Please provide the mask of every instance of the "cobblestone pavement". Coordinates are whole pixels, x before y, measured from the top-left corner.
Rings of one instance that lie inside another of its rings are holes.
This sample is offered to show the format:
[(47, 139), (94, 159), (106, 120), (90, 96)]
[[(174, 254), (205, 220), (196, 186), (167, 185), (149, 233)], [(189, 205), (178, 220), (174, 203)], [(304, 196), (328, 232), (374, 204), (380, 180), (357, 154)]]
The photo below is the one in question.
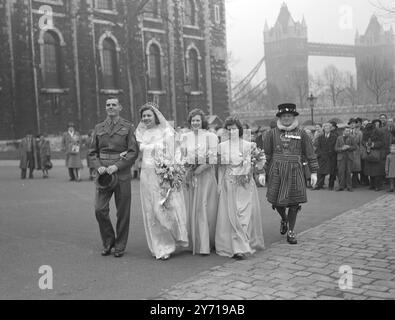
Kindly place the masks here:
[[(347, 212), (314, 228), (298, 235), (298, 246), (290, 246), (284, 241), (273, 245), (264, 251), (247, 260), (227, 263), (222, 266), (215, 267), (160, 293), (155, 299), (214, 300), (321, 300), (340, 300), (395, 299), (395, 195), (386, 195), (361, 207)], [(341, 266), (348, 266), (352, 268), (352, 289), (340, 288), (339, 282), (344, 284), (345, 273), (339, 274)]]

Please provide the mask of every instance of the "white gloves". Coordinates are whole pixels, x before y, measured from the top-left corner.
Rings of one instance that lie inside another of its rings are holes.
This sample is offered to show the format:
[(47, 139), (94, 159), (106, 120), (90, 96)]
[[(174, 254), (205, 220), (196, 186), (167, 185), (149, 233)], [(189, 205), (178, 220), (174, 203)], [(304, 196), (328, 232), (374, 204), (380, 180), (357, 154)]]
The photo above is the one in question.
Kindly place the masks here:
[(315, 187), (318, 181), (317, 174), (318, 173), (312, 173), (311, 176), (311, 183), (312, 187)]
[(265, 174), (261, 174), (258, 176), (258, 180), (262, 187), (263, 185), (263, 187), (266, 186), (266, 176)]

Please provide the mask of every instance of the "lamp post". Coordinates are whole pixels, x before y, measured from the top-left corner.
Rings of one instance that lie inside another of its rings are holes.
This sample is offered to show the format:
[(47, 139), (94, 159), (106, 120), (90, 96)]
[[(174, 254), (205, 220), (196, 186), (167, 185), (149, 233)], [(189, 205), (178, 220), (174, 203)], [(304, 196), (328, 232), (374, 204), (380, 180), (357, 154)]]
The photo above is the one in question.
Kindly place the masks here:
[(186, 112), (188, 118), (190, 106), (190, 97), (192, 89), (191, 84), (188, 79), (187, 79), (185, 83), (184, 84), (184, 90), (186, 98)]
[(311, 120), (313, 126), (314, 124), (314, 109), (317, 99), (317, 97), (314, 97), (312, 93), (311, 93), (309, 97), (308, 96), (307, 100), (309, 103), (309, 105), (311, 109)]

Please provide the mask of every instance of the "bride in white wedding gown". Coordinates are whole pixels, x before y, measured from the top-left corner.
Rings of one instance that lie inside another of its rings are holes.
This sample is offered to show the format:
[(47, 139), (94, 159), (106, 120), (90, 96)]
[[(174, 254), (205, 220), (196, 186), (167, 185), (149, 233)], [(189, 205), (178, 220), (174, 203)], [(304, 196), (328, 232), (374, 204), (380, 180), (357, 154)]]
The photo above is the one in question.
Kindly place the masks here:
[(165, 147), (168, 155), (174, 155), (175, 146), (174, 141), (175, 131), (167, 121), (154, 103), (148, 103), (140, 109), (141, 122), (136, 131), (136, 137), (142, 153), (142, 162), (140, 180), (140, 191), (143, 215), (145, 230), (148, 246), (153, 256), (159, 260), (167, 260), (175, 251), (178, 246), (184, 247), (188, 247), (188, 238), (186, 224), (186, 211), (184, 197), (182, 191), (174, 191), (169, 202), (169, 209), (164, 212), (159, 202), (162, 200), (159, 178), (155, 172), (155, 163), (154, 158), (155, 150), (163, 150)]

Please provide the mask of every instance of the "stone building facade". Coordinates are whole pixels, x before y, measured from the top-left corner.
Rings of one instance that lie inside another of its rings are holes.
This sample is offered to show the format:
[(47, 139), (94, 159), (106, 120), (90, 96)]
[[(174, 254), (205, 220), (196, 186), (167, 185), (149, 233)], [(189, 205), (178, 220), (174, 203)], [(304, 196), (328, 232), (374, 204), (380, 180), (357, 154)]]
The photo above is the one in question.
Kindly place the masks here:
[(187, 111), (199, 106), (208, 114), (225, 118), (229, 112), (229, 100), (225, 12), (225, 0), (24, 0), (0, 0), (0, 135), (0, 139), (20, 138), (29, 131), (56, 134), (65, 130), (67, 123), (73, 121), (83, 134), (105, 118), (105, 100), (110, 96), (118, 96), (124, 108), (122, 116), (137, 124), (139, 120), (138, 108), (147, 101), (156, 101), (166, 118), (174, 121), (176, 125), (185, 125)]

